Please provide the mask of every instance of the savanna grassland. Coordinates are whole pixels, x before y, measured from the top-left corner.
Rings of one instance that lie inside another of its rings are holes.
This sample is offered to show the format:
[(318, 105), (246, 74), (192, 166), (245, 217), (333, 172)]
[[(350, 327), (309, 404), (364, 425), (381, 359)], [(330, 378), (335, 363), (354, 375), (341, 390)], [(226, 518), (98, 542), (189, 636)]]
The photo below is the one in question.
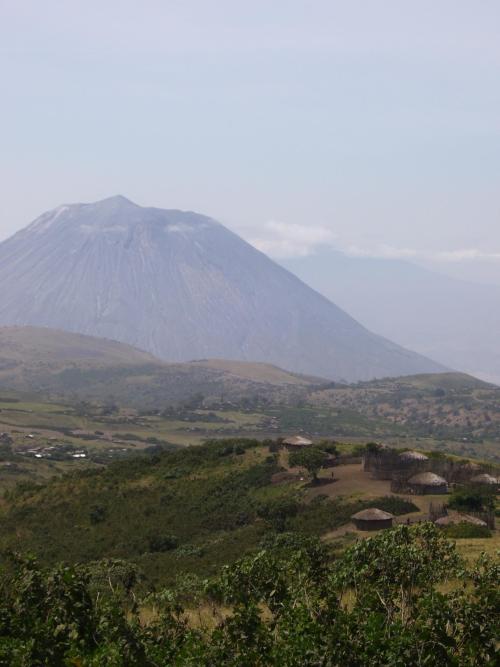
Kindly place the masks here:
[[(427, 521), (432, 505), (452, 503), (454, 496), (417, 496), (392, 493), (390, 481), (373, 479), (361, 466), (361, 457), (373, 441), (434, 453), (435, 457), (472, 458), (494, 467), (499, 459), (496, 387), (456, 374), (388, 380), (346, 386), (290, 375), (270, 366), (197, 361), (178, 376), (138, 359), (134, 368), (69, 365), (31, 369), (42, 384), (34, 391), (4, 389), (0, 394), (0, 579), (3, 595), (0, 610), (0, 665), (22, 667), (29, 665), (135, 667), (163, 665), (333, 665), (471, 665), (492, 665), (497, 647), (499, 530), (463, 528), (439, 530)], [(395, 515), (396, 529), (368, 536), (351, 522), (352, 514), (374, 506)], [(280, 447), (280, 438), (293, 433), (307, 434), (315, 440), (317, 470)], [(21, 368), (8, 363), (6, 371), (25, 381)], [(92, 396), (92, 387), (107, 379), (100, 396)], [(498, 514), (498, 500), (483, 499)], [(326, 457), (336, 459), (334, 467), (322, 467)], [(195, 383), (202, 376), (210, 380), (205, 386)], [(160, 381), (150, 384), (152, 368)], [(120, 385), (119, 399), (109, 390)]]

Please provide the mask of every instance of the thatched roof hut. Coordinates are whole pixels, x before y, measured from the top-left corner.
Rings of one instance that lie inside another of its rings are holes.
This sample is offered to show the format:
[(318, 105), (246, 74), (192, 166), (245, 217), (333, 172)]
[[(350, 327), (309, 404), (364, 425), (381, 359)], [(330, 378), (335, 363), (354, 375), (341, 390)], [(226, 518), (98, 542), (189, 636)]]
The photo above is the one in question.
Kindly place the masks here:
[(412, 476), (408, 481), (408, 485), (413, 492), (420, 495), (435, 494), (446, 494), (448, 491), (448, 485), (446, 480), (435, 473), (429, 472), (424, 472)]
[(479, 484), (491, 486), (496, 486), (499, 482), (497, 478), (489, 474), (485, 473), (481, 473), (472, 477), (470, 481), (475, 484)]
[(419, 463), (423, 462), (428, 461), (428, 457), (424, 454), (420, 452), (414, 451), (406, 451), (399, 454), (399, 461), (406, 463)]
[(313, 442), (309, 439), (302, 436), (295, 435), (285, 439), (282, 443), (289, 449), (300, 449), (304, 447), (309, 447), (313, 445)]
[(480, 518), (465, 514), (463, 514), (456, 512), (458, 513), (453, 513), (438, 519), (434, 522), (436, 526), (445, 527), (451, 525), (459, 524), (464, 523), (475, 525), (483, 527), (487, 527), (487, 523)]
[(353, 515), (351, 518), (357, 529), (362, 530), (377, 530), (391, 528), (393, 523), (394, 517), (393, 515), (377, 508), (368, 508), (370, 509), (363, 510)]

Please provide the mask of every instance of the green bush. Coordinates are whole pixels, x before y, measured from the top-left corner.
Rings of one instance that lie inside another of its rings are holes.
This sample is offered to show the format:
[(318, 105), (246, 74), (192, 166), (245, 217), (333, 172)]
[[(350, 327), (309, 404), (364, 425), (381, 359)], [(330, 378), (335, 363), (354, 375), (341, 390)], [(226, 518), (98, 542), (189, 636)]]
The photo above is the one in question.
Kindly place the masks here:
[(97, 505), (92, 507), (90, 511), (89, 516), (90, 523), (95, 525), (104, 521), (106, 517), (106, 509), (101, 506)]
[(448, 499), (448, 507), (462, 512), (473, 511), (479, 511), (490, 510), (494, 508), (495, 500), (495, 492), (475, 485), (469, 485), (455, 491)]
[(465, 522), (446, 526), (443, 530), (445, 534), (448, 538), (456, 539), (479, 538), (491, 538), (492, 536), (491, 530), (485, 526), (476, 525)]
[[(139, 593), (137, 571), (122, 561), (102, 561), (87, 567), (42, 568), (32, 559), (16, 559), (8, 570), (0, 571), (0, 666), (21, 667), (36, 665), (94, 667), (156, 667), (160, 665), (250, 667), (312, 667), (316, 665), (403, 667), (409, 665), (479, 667), (498, 664), (498, 610), (500, 602), (500, 560), (483, 556), (474, 564), (463, 562), (443, 532), (429, 523), (400, 527), (355, 543), (334, 561), (321, 540), (288, 533), (267, 537), (258, 552), (237, 561), (206, 582), (191, 576), (178, 578), (176, 587)], [(213, 620), (199, 629), (188, 618), (200, 619), (207, 609), (213, 609)], [(151, 611), (151, 620), (144, 624), (144, 610)], [(459, 585), (450, 587), (445, 583), (458, 579)]]
[(397, 496), (385, 496), (372, 501), (371, 506), (393, 514), (397, 516), (419, 511), (419, 509), (413, 502)]
[(154, 553), (159, 552), (164, 552), (172, 550), (177, 548), (178, 544), (178, 538), (173, 535), (163, 534), (155, 535), (150, 535), (148, 542), (149, 551)]
[(299, 502), (294, 498), (289, 498), (285, 497), (263, 503), (257, 508), (257, 512), (258, 516), (266, 520), (273, 529), (279, 532), (284, 531), (288, 524), (289, 518), (296, 516), (299, 510)]
[(175, 555), (177, 559), (181, 559), (187, 557), (196, 557), (200, 558), (204, 555), (204, 551), (202, 547), (191, 545), (182, 545), (176, 549)]

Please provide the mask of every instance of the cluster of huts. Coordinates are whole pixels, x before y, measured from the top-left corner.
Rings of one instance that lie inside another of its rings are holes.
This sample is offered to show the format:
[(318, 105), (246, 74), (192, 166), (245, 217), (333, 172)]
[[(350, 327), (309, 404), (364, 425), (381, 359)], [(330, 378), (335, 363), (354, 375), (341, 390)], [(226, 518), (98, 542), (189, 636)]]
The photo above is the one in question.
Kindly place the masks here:
[[(422, 495), (430, 494), (434, 495), (447, 494), (451, 484), (470, 484), (499, 490), (500, 480), (476, 463), (446, 459), (433, 459), (420, 452), (414, 451), (399, 452), (386, 446), (382, 445), (373, 448), (366, 453), (363, 463), (364, 470), (370, 473), (373, 479), (391, 480), (391, 490), (395, 492)], [(378, 530), (391, 527), (395, 519), (393, 515), (376, 508), (369, 508), (350, 517), (358, 530)], [(466, 523), (486, 527), (488, 522), (476, 516), (455, 512), (448, 512), (436, 519), (434, 524), (444, 527), (454, 524)]]
[(472, 484), (498, 488), (499, 480), (477, 464), (470, 462), (455, 461), (449, 459), (431, 458), (421, 452), (413, 451), (400, 452), (386, 446), (382, 445), (366, 453), (363, 463), (364, 470), (370, 473), (373, 479), (386, 480), (391, 480), (391, 490), (395, 492), (422, 495), (430, 494), (435, 495), (448, 493), (450, 484)]
[[(370, 508), (361, 511), (353, 515), (351, 519), (356, 528), (363, 531), (371, 531), (387, 529), (392, 527), (395, 520), (394, 515), (377, 508)], [(464, 523), (487, 528), (488, 526), (487, 522), (480, 518), (472, 515), (456, 512), (452, 512), (443, 516), (434, 521), (435, 525), (444, 528), (451, 525)]]
[[(363, 468), (374, 479), (391, 481), (391, 491), (398, 493), (406, 493), (420, 495), (443, 495), (448, 493), (450, 485), (466, 483), (500, 490), (500, 480), (478, 464), (469, 461), (465, 462), (446, 458), (432, 458), (420, 452), (410, 450), (401, 452), (384, 445), (376, 445), (367, 451), (363, 459)], [(386, 529), (392, 527), (396, 517), (390, 513), (374, 507), (358, 512), (350, 518), (357, 529), (365, 531)], [(456, 512), (449, 512), (434, 521), (436, 525), (443, 527), (454, 524), (467, 523), (486, 527), (487, 523), (477, 516)], [(295, 435), (282, 441), (283, 446), (291, 452), (312, 446), (313, 442), (305, 436)]]

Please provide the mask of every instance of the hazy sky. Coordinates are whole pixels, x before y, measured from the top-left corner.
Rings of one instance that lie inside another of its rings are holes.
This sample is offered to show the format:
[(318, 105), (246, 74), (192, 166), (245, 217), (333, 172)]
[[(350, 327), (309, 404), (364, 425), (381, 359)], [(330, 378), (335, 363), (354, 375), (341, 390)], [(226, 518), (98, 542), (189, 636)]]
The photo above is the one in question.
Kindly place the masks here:
[(197, 210), (216, 217), (276, 257), (313, 251), (318, 243), (331, 243), (352, 253), (407, 257), (421, 261), (435, 261), (454, 270), (500, 275), (500, 3), (496, 0), (265, 0), (176, 0), (59, 0), (0, 0), (0, 238), (4, 238), (44, 211), (65, 202), (92, 201), (120, 192), (140, 204)]

